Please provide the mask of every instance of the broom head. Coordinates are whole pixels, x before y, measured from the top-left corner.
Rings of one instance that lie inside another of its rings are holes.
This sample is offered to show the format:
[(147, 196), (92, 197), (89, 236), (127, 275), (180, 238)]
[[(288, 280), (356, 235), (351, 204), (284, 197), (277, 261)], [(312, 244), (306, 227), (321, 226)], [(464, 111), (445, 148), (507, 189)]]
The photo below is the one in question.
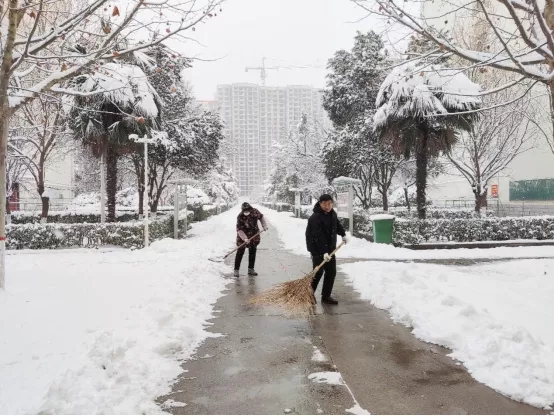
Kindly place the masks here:
[(288, 313), (292, 315), (311, 315), (315, 314), (315, 305), (316, 303), (312, 287), (312, 282), (316, 269), (299, 279), (293, 280), (280, 284), (269, 290), (261, 293), (250, 300), (249, 304), (270, 306), (282, 308)]

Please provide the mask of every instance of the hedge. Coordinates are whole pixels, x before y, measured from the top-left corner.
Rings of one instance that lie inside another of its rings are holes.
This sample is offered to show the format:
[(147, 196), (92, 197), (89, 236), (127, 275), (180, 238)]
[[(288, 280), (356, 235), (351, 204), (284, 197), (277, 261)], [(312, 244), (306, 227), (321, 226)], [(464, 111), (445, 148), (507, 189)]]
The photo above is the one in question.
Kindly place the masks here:
[[(64, 212), (55, 212), (50, 212), (47, 218), (47, 223), (61, 223), (65, 224), (88, 223), (100, 223), (100, 214), (94, 213)], [(17, 212), (11, 213), (11, 224), (38, 224), (41, 220), (41, 213)], [(124, 212), (118, 211), (116, 214), (116, 222), (126, 222), (133, 221), (138, 219), (138, 214), (134, 212)]]
[[(49, 213), (46, 223), (61, 223), (66, 224), (89, 223), (101, 223), (100, 214), (95, 212), (63, 211), (54, 211)], [(187, 210), (192, 211), (192, 221), (202, 221), (217, 213), (217, 206), (213, 205), (189, 205)], [(40, 213), (19, 211), (11, 213), (11, 224), (36, 224), (40, 223), (41, 219)], [(116, 211), (116, 222), (128, 222), (138, 220), (138, 214), (135, 208), (131, 210), (120, 210)], [(162, 216), (173, 213), (173, 209), (169, 212), (165, 206), (164, 209), (157, 212), (157, 216)], [(222, 212), (228, 210), (228, 205), (221, 205)]]
[[(79, 247), (96, 247), (104, 245), (113, 245), (128, 248), (143, 248), (144, 236), (144, 230), (142, 221), (124, 222), (100, 224), (94, 223), (10, 224), (6, 226), (6, 249), (49, 249)], [(150, 241), (155, 241), (164, 238), (173, 236), (173, 215), (164, 215), (152, 219), (149, 226)], [(212, 216), (217, 214), (217, 206), (208, 206), (206, 207), (197, 207), (195, 211), (189, 213), (189, 222), (203, 221)], [(221, 212), (227, 211), (230, 206), (221, 206)], [(184, 220), (179, 220), (180, 229), (184, 228)]]
[[(492, 212), (488, 218), (477, 218), (474, 211), (450, 210), (428, 210), (429, 219), (421, 220), (413, 217), (418, 214), (414, 211), (401, 210), (393, 211), (388, 212), (397, 217), (394, 228), (393, 239), (394, 243), (399, 245), (429, 242), (465, 242), (488, 241), (525, 240), (547, 240), (554, 239), (554, 217), (545, 216), (537, 217), (492, 217)], [(354, 213), (354, 236), (373, 240), (372, 224), (369, 217), (382, 211), (368, 211)], [(311, 213), (311, 208), (302, 206), (301, 218), (308, 218)], [(340, 219), (343, 226), (348, 230), (348, 219)], [(276, 204), (264, 203), (263, 205), (272, 209)]]
[[(126, 223), (86, 224), (35, 224), (7, 225), (6, 229), (7, 233), (6, 245), (8, 249), (49, 249), (79, 247), (94, 247), (106, 245), (113, 245), (129, 248), (133, 247), (138, 248), (143, 247), (144, 237), (143, 223), (138, 221)], [(173, 216), (165, 216), (165, 217), (151, 221), (149, 228), (151, 242), (152, 241), (171, 236), (173, 232)], [(184, 221), (180, 221), (180, 226), (184, 227)]]
[(461, 242), (484, 241), (500, 241), (526, 239), (539, 240), (554, 239), (554, 217), (507, 217), (503, 218), (490, 218), (465, 220), (461, 219), (453, 220), (400, 220), (395, 222), (393, 241), (402, 244), (415, 244), (425, 242), (437, 242), (446, 241)]

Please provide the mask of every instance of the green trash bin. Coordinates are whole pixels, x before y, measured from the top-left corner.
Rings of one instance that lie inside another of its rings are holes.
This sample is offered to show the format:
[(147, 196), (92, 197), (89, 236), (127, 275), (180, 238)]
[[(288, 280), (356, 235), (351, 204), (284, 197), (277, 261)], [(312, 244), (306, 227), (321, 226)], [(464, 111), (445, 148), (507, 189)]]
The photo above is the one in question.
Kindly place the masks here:
[(384, 214), (380, 214), (369, 217), (373, 224), (373, 234), (375, 243), (392, 244), (393, 228), (394, 221), (395, 217), (392, 215)]

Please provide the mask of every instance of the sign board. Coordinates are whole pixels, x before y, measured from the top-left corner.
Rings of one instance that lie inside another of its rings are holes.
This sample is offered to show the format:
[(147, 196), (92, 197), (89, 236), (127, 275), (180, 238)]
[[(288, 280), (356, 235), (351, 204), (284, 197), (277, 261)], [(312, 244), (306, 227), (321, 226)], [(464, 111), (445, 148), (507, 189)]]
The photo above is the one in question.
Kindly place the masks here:
[(336, 191), (337, 196), (336, 207), (335, 207), (338, 217), (343, 218), (349, 218), (349, 230), (352, 235), (353, 233), (353, 216), (354, 208), (353, 204), (354, 198), (354, 186), (361, 186), (361, 181), (357, 179), (345, 177), (334, 178), (332, 183)]
[(491, 185), (491, 197), (494, 198), (498, 198), (498, 185), (494, 184), (495, 185)]
[(337, 198), (335, 206), (335, 209), (339, 218), (349, 218), (349, 192), (347, 191), (345, 192), (338, 192), (337, 194)]

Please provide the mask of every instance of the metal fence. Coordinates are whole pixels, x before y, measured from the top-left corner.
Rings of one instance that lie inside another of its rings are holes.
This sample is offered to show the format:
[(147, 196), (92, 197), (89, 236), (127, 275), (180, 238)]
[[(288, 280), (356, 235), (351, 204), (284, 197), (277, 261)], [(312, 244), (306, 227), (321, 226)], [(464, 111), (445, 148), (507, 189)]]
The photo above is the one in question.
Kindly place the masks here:
[[(550, 203), (546, 202), (526, 201), (517, 201), (503, 202), (493, 199), (489, 199), (488, 204), (487, 211), (496, 216), (503, 217), (537, 216), (554, 215), (554, 200)], [(473, 210), (475, 206), (475, 201), (467, 199), (463, 200), (444, 200), (434, 201), (430, 209), (446, 209)]]
[[(41, 200), (37, 198), (38, 199), (22, 199), (17, 202), (17, 210), (12, 210), (12, 212), (22, 211), (29, 212), (41, 212), (42, 208)], [(71, 202), (71, 200), (67, 199), (51, 199), (49, 205), (49, 211), (63, 211), (67, 209)]]

